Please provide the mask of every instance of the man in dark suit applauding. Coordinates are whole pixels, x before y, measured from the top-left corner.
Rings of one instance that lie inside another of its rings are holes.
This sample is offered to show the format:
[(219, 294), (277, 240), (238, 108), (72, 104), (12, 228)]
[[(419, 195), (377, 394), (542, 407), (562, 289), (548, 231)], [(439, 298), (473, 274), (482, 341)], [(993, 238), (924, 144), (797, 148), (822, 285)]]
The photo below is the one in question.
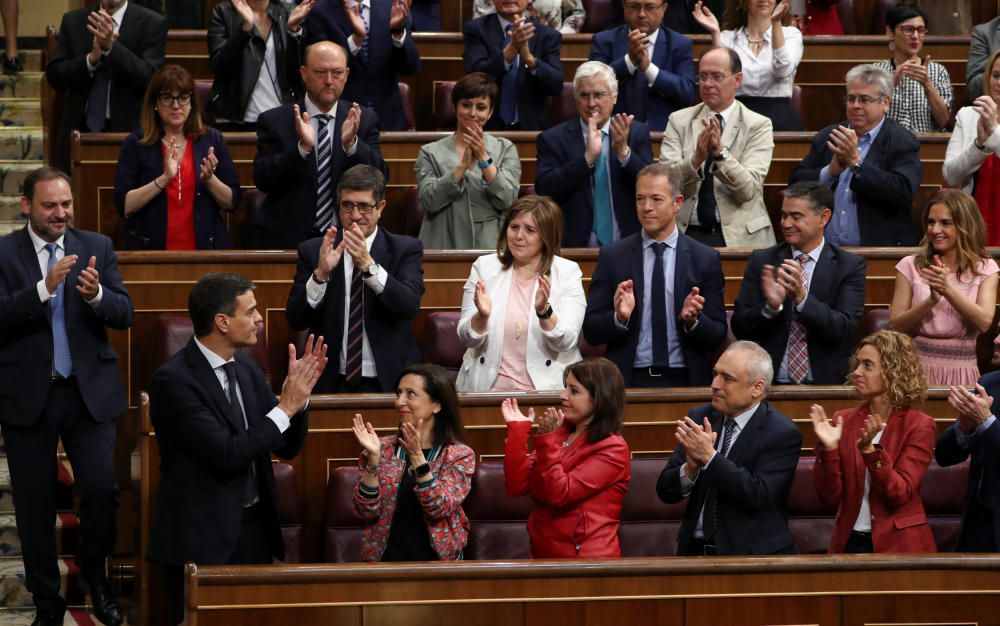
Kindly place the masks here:
[(781, 226), (785, 242), (751, 253), (736, 304), (731, 326), (736, 337), (757, 342), (771, 354), (777, 382), (781, 384), (815, 384), (840, 385), (846, 379), (854, 331), (863, 313), (866, 281), (866, 260), (825, 240), (823, 231), (830, 219), (833, 198), (829, 188), (817, 181), (793, 184), (785, 190), (781, 213)]
[(340, 212), (341, 230), (332, 227), (322, 236), (300, 244), (296, 274), (286, 307), (286, 314), (291, 327), (300, 330), (309, 329), (326, 337), (339, 358), (317, 384), (317, 393), (393, 392), (400, 370), (421, 359), (412, 334), (411, 321), (419, 311), (424, 288), (421, 262), (423, 247), (420, 241), (411, 237), (393, 234), (377, 225), (385, 206), (385, 182), (381, 172), (370, 166), (358, 165), (343, 173), (337, 187), (337, 207)]
[(664, 502), (675, 503), (687, 498), (688, 503), (678, 537), (677, 555), (681, 556), (722, 555), (765, 555), (797, 552), (794, 540), (788, 528), (787, 513), (788, 500), (800, 453), (802, 436), (795, 424), (765, 400), (773, 373), (770, 355), (754, 342), (738, 341), (731, 345), (715, 364), (711, 404), (696, 408), (676, 424), (678, 445), (657, 483), (657, 493)]
[(602, 248), (590, 286), (583, 330), (586, 339), (591, 345), (607, 344), (605, 356), (619, 367), (628, 387), (706, 386), (711, 378), (712, 354), (725, 339), (727, 330), (723, 296), (723, 277), (719, 252), (686, 236), (677, 228), (676, 216), (685, 199), (680, 193), (681, 175), (676, 166), (654, 163), (639, 172), (636, 183), (636, 205), (641, 231)]
[(378, 141), (379, 131), (377, 116), (372, 110), (340, 98), (349, 74), (346, 52), (338, 44), (323, 41), (313, 44), (306, 51), (301, 74), (306, 92), (305, 98), (297, 104), (278, 107), (262, 114), (258, 119), (258, 149), (254, 162), (254, 179), (256, 187), (268, 195), (255, 220), (254, 233), (256, 247), (266, 249), (293, 249), (308, 238), (322, 235), (328, 228), (339, 224), (333, 195), (340, 173), (356, 164), (365, 163), (388, 172)]
[(486, 130), (544, 130), (550, 126), (548, 96), (561, 96), (563, 84), (563, 72), (560, 54), (562, 36), (557, 30), (526, 17), (525, 12), (529, 0), (493, 0), (497, 12), (466, 22), (463, 27), (464, 50), (462, 54), (466, 73), (480, 71), (493, 76), (499, 86), (500, 94), (492, 116), (485, 126)]
[(257, 342), (257, 324), (261, 318), (254, 295), (254, 285), (249, 279), (233, 274), (208, 274), (198, 281), (189, 294), (188, 307), (195, 334), (185, 347), (154, 373), (150, 389), (151, 412), (161, 459), (159, 495), (147, 559), (164, 564), (172, 624), (183, 622), (183, 566), (188, 561), (200, 564), (268, 564), (284, 556), (270, 452), (284, 459), (292, 459), (301, 449), (308, 429), (307, 400), (327, 361), (323, 338), (308, 337), (302, 357), (296, 359), (295, 348), (290, 344), (288, 374), (282, 385), (280, 397), (276, 399), (258, 364), (238, 351)]
[(14, 493), (17, 527), (21, 540), (27, 587), (38, 610), (33, 625), (62, 625), (66, 605), (61, 596), (55, 532), (56, 445), (60, 439), (74, 471), (75, 489), (80, 498), (81, 540), (76, 557), (83, 581), (89, 586), (95, 615), (106, 625), (122, 624), (122, 611), (106, 580), (105, 559), (115, 551), (117, 502), (114, 469), (116, 418), (128, 407), (115, 353), (108, 340), (106, 328), (125, 329), (133, 324), (133, 306), (123, 284), (110, 239), (105, 236), (72, 228), (74, 205), (69, 178), (60, 170), (44, 167), (30, 173), (25, 180), (21, 206), (29, 221), (26, 227), (0, 239), (0, 419)]

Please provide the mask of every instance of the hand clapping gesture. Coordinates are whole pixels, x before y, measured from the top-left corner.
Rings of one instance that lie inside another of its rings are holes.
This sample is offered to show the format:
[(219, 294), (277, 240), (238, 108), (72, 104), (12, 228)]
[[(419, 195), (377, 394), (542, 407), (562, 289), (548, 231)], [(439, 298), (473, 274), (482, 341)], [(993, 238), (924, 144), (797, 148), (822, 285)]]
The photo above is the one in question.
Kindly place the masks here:
[(327, 363), (327, 347), (322, 336), (315, 338), (311, 333), (306, 340), (302, 357), (296, 359), (296, 350), (294, 344), (288, 344), (289, 354), (288, 373), (282, 385), (278, 406), (290, 417), (302, 410)]
[(533, 408), (529, 408), (527, 416), (521, 413), (518, 407), (517, 400), (508, 398), (504, 400), (501, 405), (501, 411), (504, 421), (508, 424), (514, 422), (534, 422), (535, 418), (535, 414)]
[(602, 131), (597, 125), (597, 118), (598, 114), (596, 111), (591, 113), (587, 119), (587, 142), (585, 150), (585, 159), (589, 167), (594, 167), (603, 149), (603, 142)]
[(825, 450), (835, 450), (838, 446), (842, 435), (843, 425), (843, 421), (842, 416), (837, 416), (836, 423), (827, 417), (823, 408), (817, 404), (812, 404), (810, 410), (810, 416), (814, 430), (820, 443)]
[(562, 424), (564, 419), (564, 415), (561, 409), (554, 407), (548, 407), (542, 415), (537, 420), (537, 435), (546, 434), (557, 430)]
[(547, 308), (549, 304), (551, 284), (551, 280), (548, 276), (542, 275), (538, 275), (537, 286), (534, 302), (534, 306), (536, 313), (542, 313)]
[(776, 5), (770, 17), (772, 23), (780, 23), (790, 11), (790, 5), (789, 0), (781, 0)]
[(991, 416), (994, 398), (988, 395), (982, 385), (976, 384), (976, 395), (963, 387), (955, 386), (950, 386), (950, 393), (948, 399), (949, 404), (959, 413), (959, 426), (964, 433), (970, 434)]
[(300, 111), (299, 105), (295, 104), (293, 110), (295, 130), (299, 141), (299, 145), (304, 152), (308, 153), (312, 151), (315, 145), (316, 139), (316, 134), (310, 123), (310, 117), (307, 111)]
[(163, 166), (163, 176), (167, 179), (167, 183), (175, 177), (179, 169), (180, 154), (179, 145), (175, 142), (171, 142), (166, 151)]
[(357, 135), (360, 125), (361, 109), (359, 104), (355, 102), (349, 111), (347, 116), (342, 125), (341, 132), (341, 139), (343, 148), (345, 152), (349, 151), (354, 145), (357, 140)]
[(635, 307), (635, 296), (633, 290), (633, 280), (624, 280), (617, 287), (614, 296), (613, 301), (615, 313), (618, 321), (623, 325), (627, 324)]
[(203, 181), (207, 182), (213, 178), (218, 165), (218, 159), (215, 155), (213, 146), (210, 146), (207, 156), (202, 161), (200, 165), (200, 176)]
[(249, 33), (254, 27), (254, 15), (252, 10), (246, 0), (231, 0), (232, 5), (237, 14), (242, 19), (242, 28), (244, 31)]
[(368, 454), (369, 462), (373, 464), (378, 464), (380, 457), (380, 448), (381, 444), (377, 434), (370, 422), (365, 422), (363, 418), (360, 414), (355, 414), (353, 419), (352, 430), (357, 440), (362, 447)]
[(884, 428), (885, 424), (884, 419), (877, 413), (867, 417), (864, 422), (860, 437), (857, 442), (858, 449), (864, 454), (870, 453), (875, 450), (874, 445), (872, 442), (876, 435)]
[(827, 146), (833, 155), (829, 168), (829, 173), (833, 176), (838, 176), (845, 169), (861, 161), (858, 150), (858, 138), (854, 130), (843, 126), (835, 126), (828, 137)]
[(711, 460), (715, 450), (715, 444), (717, 437), (717, 433), (713, 432), (711, 425), (707, 417), (703, 419), (702, 425), (698, 424), (689, 417), (685, 417), (677, 422), (677, 427), (675, 433), (675, 438), (685, 449), (687, 471), (686, 472), (687, 478), (692, 478), (698, 470)]
[(761, 274), (761, 287), (767, 307), (772, 310), (777, 310), (783, 303), (787, 297), (787, 293), (784, 282), (778, 280), (778, 269), (771, 265), (764, 265)]
[(717, 18), (708, 7), (704, 6), (702, 1), (700, 0), (694, 4), (692, 14), (696, 22), (707, 32), (713, 36), (713, 43), (715, 42), (715, 38), (721, 31), (720, 25)]
[(289, 31), (294, 32), (298, 32), (302, 23), (316, 4), (317, 0), (302, 0), (302, 2), (294, 7), (290, 12), (287, 24)]
[(630, 31), (628, 35), (628, 54), (629, 58), (636, 67), (638, 71), (645, 72), (651, 61), (649, 55), (648, 47), (649, 35), (638, 29)]
[(950, 272), (941, 259), (939, 255), (934, 255), (934, 263), (920, 270), (921, 275), (930, 288), (931, 292), (930, 299), (935, 303), (939, 301), (941, 297), (946, 295), (950, 287), (950, 284), (947, 279)]
[(351, 36), (356, 47), (360, 48), (364, 40), (367, 31), (365, 25), (364, 20), (361, 15), (361, 3), (354, 4), (349, 0), (343, 0), (344, 11), (349, 21), (352, 33)]
[(977, 142), (983, 146), (995, 131), (998, 123), (998, 108), (996, 103), (991, 96), (980, 96), (974, 101), (973, 106), (980, 116), (977, 122)]
[(482, 280), (476, 282), (474, 297), (473, 301), (477, 309), (477, 313), (482, 319), (487, 320), (490, 316), (492, 307), (491, 300), (486, 284)]
[(704, 297), (700, 295), (700, 289), (697, 287), (693, 287), (690, 293), (685, 297), (679, 317), (689, 327), (693, 325), (698, 319), (703, 309), (705, 301)]
[(338, 230), (334, 227), (330, 227), (324, 234), (323, 240), (320, 248), (316, 272), (318, 278), (324, 281), (328, 280), (332, 272), (339, 264), (347, 245), (347, 241), (346, 237), (341, 240), (339, 244), (334, 244)]
[(404, 27), (405, 22), (409, 15), (410, 9), (410, 4), (409, 0), (393, 0), (390, 10), (390, 20), (389, 22), (390, 30), (398, 30)]
[(45, 279), (45, 285), (48, 293), (55, 294), (59, 286), (64, 280), (74, 266), (78, 258), (78, 255), (73, 254), (66, 255), (61, 259), (54, 263), (47, 273)]
[(400, 427), (401, 433), (399, 440), (400, 445), (404, 448), (411, 463), (414, 468), (425, 463), (423, 452), (424, 443), (420, 431), (423, 423), (423, 419), (417, 420), (416, 424), (406, 421), (402, 422)]
[[(97, 297), (100, 285), (99, 278), (99, 273), (96, 268), (96, 256), (91, 256), (88, 262), (88, 266), (81, 271), (77, 278), (76, 290), (87, 303)], [(75, 255), (71, 255), (76, 259)]]
[(623, 113), (619, 113), (610, 118), (610, 131), (611, 147), (619, 161), (623, 161), (630, 156), (630, 149), (628, 145), (629, 128), (635, 116)]

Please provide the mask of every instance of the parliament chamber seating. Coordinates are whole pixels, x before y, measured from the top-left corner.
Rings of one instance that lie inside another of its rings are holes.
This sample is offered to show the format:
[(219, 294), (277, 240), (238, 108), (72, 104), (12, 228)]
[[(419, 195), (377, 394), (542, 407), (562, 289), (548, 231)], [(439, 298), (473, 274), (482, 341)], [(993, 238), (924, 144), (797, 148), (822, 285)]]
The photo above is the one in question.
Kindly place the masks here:
[[(186, 315), (178, 315), (164, 314), (158, 318), (152, 354), (152, 370), (157, 369), (185, 346), (194, 335), (193, 325), (190, 318)], [(264, 340), (264, 322), (257, 322), (257, 334), (260, 339), (257, 343), (244, 350), (261, 366), (266, 380), (271, 383), (271, 374), (267, 346)]]

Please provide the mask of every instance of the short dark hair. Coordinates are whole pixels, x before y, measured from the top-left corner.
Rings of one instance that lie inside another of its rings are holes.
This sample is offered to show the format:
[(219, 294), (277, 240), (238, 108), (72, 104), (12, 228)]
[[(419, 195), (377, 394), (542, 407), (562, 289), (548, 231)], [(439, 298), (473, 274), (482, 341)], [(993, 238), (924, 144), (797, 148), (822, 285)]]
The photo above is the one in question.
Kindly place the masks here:
[(834, 197), (832, 192), (829, 187), (817, 181), (801, 181), (788, 186), (783, 193), (784, 198), (807, 198), (809, 206), (815, 213), (820, 213), (824, 209), (828, 209), (832, 210), (834, 205)]
[(234, 315), (237, 297), (255, 288), (253, 281), (241, 275), (230, 273), (210, 273), (202, 277), (191, 290), (188, 299), (188, 310), (196, 337), (201, 338), (211, 333), (214, 326), (214, 319), (216, 314), (220, 313), (230, 316)]
[(611, 435), (620, 433), (623, 422), (623, 415), (626, 402), (625, 395), (625, 384), (621, 373), (617, 366), (604, 357), (585, 359), (570, 365), (564, 372), (564, 385), (570, 374), (588, 391), (594, 403), (592, 418), (587, 429), (587, 442), (595, 443)]
[(671, 187), (671, 201), (674, 197), (683, 196), (683, 175), (677, 165), (673, 163), (666, 163), (656, 161), (645, 166), (636, 174), (636, 182), (640, 178), (648, 176), (653, 177), (663, 177), (667, 179)]
[(473, 72), (466, 75), (455, 83), (451, 96), (452, 105), (457, 109), (458, 101), (465, 99), (472, 99), (486, 96), (490, 103), (490, 107), (494, 108), (499, 96), (499, 89), (497, 84), (493, 77), (483, 72)]
[(372, 191), (375, 203), (380, 203), (385, 197), (386, 188), (384, 175), (379, 169), (367, 164), (357, 164), (342, 173), (338, 181), (336, 190), (338, 201), (343, 190), (360, 191)]
[(397, 378), (395, 386), (398, 390), (401, 379), (407, 375), (415, 375), (423, 378), (424, 390), (433, 401), (439, 403), (441, 407), (440, 411), (435, 415), (432, 445), (437, 447), (453, 443), (461, 443), (465, 436), (465, 432), (461, 420), (460, 405), (452, 376), (443, 367), (428, 363), (417, 363), (404, 368)]
[(886, 26), (894, 31), (897, 26), (910, 19), (918, 17), (922, 18), (927, 28), (927, 18), (923, 11), (915, 5), (903, 2), (900, 2), (891, 7), (887, 12), (885, 18)]
[(531, 214), (542, 243), (541, 257), (538, 268), (539, 275), (549, 275), (554, 257), (560, 253), (563, 225), (562, 210), (556, 202), (548, 196), (528, 195), (514, 201), (506, 215), (500, 231), (497, 244), (497, 255), (504, 268), (510, 268), (513, 262), (513, 257), (507, 241), (507, 232), (511, 222), (522, 214), (527, 213)]
[(49, 166), (43, 166), (32, 171), (26, 176), (23, 182), (23, 196), (29, 200), (29, 202), (33, 201), (34, 193), (36, 184), (40, 182), (44, 182), (61, 178), (71, 187), (71, 179), (66, 173), (57, 168)]

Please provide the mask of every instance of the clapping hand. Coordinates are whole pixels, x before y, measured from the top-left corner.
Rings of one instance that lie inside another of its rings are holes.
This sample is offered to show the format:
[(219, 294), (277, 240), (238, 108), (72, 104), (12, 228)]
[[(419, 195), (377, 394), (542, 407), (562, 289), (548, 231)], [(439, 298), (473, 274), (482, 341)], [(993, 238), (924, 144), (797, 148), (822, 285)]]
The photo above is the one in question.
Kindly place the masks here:
[(713, 431), (707, 416), (701, 426), (687, 416), (676, 422), (677, 426), (675, 433), (675, 439), (685, 448), (687, 470), (686, 474), (689, 478), (694, 476), (700, 468), (710, 461), (715, 451), (715, 444), (718, 434)]
[(288, 28), (291, 32), (298, 32), (300, 26), (316, 4), (317, 0), (302, 0), (300, 4), (296, 5), (290, 12), (287, 24)]
[(348, 0), (343, 0), (344, 11), (351, 26), (353, 40), (356, 47), (360, 48), (363, 43), (366, 32), (364, 20), (361, 15), (361, 2), (356, 4)]
[(541, 313), (546, 309), (549, 303), (551, 284), (551, 279), (547, 276), (543, 275), (539, 275), (537, 288), (535, 293), (534, 306), (536, 313)]
[(618, 321), (623, 325), (627, 324), (635, 307), (635, 296), (633, 290), (633, 280), (625, 280), (618, 284), (613, 299), (614, 310)]
[(857, 444), (858, 449), (864, 454), (872, 453), (875, 449), (872, 442), (876, 435), (884, 428), (885, 424), (884, 419), (877, 413), (868, 416), (865, 420)]
[(492, 308), (491, 299), (486, 284), (481, 280), (476, 283), (474, 295), (474, 303), (481, 318), (485, 320), (489, 318)]
[(976, 428), (990, 417), (994, 398), (988, 395), (982, 385), (976, 384), (976, 395), (963, 387), (951, 386), (948, 402), (959, 414), (959, 427), (967, 434), (971, 434)]
[(207, 156), (202, 161), (200, 167), (200, 176), (203, 181), (207, 182), (213, 178), (218, 165), (218, 159), (215, 155), (214, 150), (214, 146), (210, 146)]
[(826, 145), (833, 155), (829, 173), (833, 176), (837, 176), (845, 169), (859, 162), (858, 141), (857, 134), (853, 129), (838, 125), (833, 128), (828, 138)]
[(254, 23), (254, 15), (252, 10), (248, 4), (247, 0), (230, 0), (233, 8), (242, 21), (242, 28), (245, 32), (249, 32), (253, 29)]
[(312, 151), (315, 145), (316, 138), (316, 134), (310, 123), (310, 117), (308, 112), (303, 110), (302, 112), (296, 103), (293, 107), (294, 122), (296, 133), (299, 140), (299, 145), (303, 151), (307, 153)]
[(628, 138), (630, 126), (635, 116), (624, 113), (618, 113), (610, 118), (610, 129), (611, 147), (619, 161), (624, 161), (630, 154), (630, 149), (628, 145)]
[(316, 273), (321, 280), (328, 280), (332, 272), (339, 264), (347, 245), (347, 238), (342, 238), (339, 244), (335, 244), (337, 229), (331, 226), (324, 234), (319, 253)]
[(633, 64), (637, 67), (638, 71), (645, 72), (650, 63), (648, 48), (649, 35), (638, 29), (628, 32), (628, 55)]
[(79, 256), (72, 253), (72, 255), (66, 255), (55, 263), (52, 266), (48, 271), (45, 278), (45, 286), (49, 294), (55, 294), (59, 286), (64, 280), (74, 266)]
[(779, 22), (790, 12), (790, 5), (789, 0), (781, 0), (776, 5), (774, 10), (773, 10), (770, 18), (772, 23)]
[(784, 283), (778, 280), (778, 272), (774, 265), (764, 265), (761, 274), (761, 285), (762, 291), (767, 307), (772, 310), (777, 310), (782, 304), (787, 297), (787, 292)]
[(700, 295), (700, 289), (697, 287), (693, 287), (690, 293), (685, 297), (679, 317), (689, 327), (693, 325), (698, 319), (703, 309), (705, 301), (704, 297)]
[(509, 424), (515, 422), (534, 422), (535, 418), (534, 408), (529, 408), (527, 415), (522, 414), (518, 408), (517, 399), (504, 399), (501, 405), (501, 412), (505, 423)]
[(562, 424), (564, 419), (564, 415), (561, 409), (554, 407), (548, 407), (542, 415), (537, 419), (537, 434), (544, 434), (552, 432), (558, 429)]
[(365, 422), (363, 418), (360, 414), (355, 414), (353, 419), (352, 430), (357, 440), (362, 447), (368, 454), (369, 463), (378, 464), (380, 457), (380, 440), (376, 432), (370, 422)]
[(783, 288), (786, 294), (793, 298), (796, 304), (800, 304), (807, 294), (805, 274), (801, 266), (796, 260), (790, 259), (786, 259), (777, 270), (776, 275), (776, 280)]
[(355, 102), (351, 107), (342, 125), (341, 132), (341, 139), (343, 148), (345, 152), (349, 151), (354, 145), (360, 125), (361, 109), (360, 105)]
[(106, 53), (110, 51), (114, 43), (118, 39), (118, 35), (114, 30), (115, 22), (111, 16), (104, 8), (90, 13), (87, 17), (87, 29), (94, 37), (102, 53)]
[(91, 256), (88, 262), (88, 266), (81, 271), (77, 278), (76, 290), (87, 303), (97, 297), (100, 288), (99, 273), (96, 268), (96, 256)]
[(415, 424), (408, 421), (403, 421), (400, 426), (401, 434), (399, 441), (400, 445), (404, 448), (411, 463), (414, 467), (422, 465), (424, 461), (422, 437), (420, 431), (424, 421), (420, 418)]
[(977, 125), (977, 140), (980, 145), (984, 145), (991, 135), (995, 132), (998, 121), (998, 107), (992, 96), (980, 96), (974, 102), (972, 106), (980, 115)]
[(405, 22), (409, 15), (410, 11), (410, 4), (409, 0), (392, 0), (392, 4), (390, 10), (390, 20), (389, 22), (390, 30), (398, 30), (404, 27)]
[(843, 425), (843, 421), (842, 416), (837, 416), (835, 422), (828, 418), (823, 408), (817, 404), (812, 404), (810, 410), (810, 416), (814, 430), (820, 443), (825, 450), (832, 450), (838, 447), (842, 435)]
[(587, 117), (587, 144), (585, 150), (585, 159), (589, 167), (594, 167), (603, 149), (603, 144), (602, 131), (597, 125), (598, 112), (594, 111)]
[(175, 142), (171, 142), (166, 151), (164, 160), (163, 173), (168, 182), (175, 177), (179, 169), (179, 162), (180, 158), (179, 151), (179, 145)]
[(944, 264), (939, 255), (934, 255), (934, 262), (926, 267), (920, 270), (920, 274), (930, 288), (932, 301), (936, 303), (940, 298), (946, 294), (950, 286), (947, 280), (949, 274), (949, 270)]
[(706, 31), (710, 34), (715, 35), (721, 31), (720, 25), (717, 18), (708, 7), (704, 6), (702, 1), (700, 0), (694, 5), (692, 14), (696, 22)]
[(288, 373), (282, 385), (278, 407), (290, 417), (298, 413), (305, 405), (315, 385), (327, 364), (327, 347), (322, 336), (315, 338), (311, 333), (306, 340), (302, 357), (296, 359), (296, 350), (293, 343), (288, 346), (289, 354)]

